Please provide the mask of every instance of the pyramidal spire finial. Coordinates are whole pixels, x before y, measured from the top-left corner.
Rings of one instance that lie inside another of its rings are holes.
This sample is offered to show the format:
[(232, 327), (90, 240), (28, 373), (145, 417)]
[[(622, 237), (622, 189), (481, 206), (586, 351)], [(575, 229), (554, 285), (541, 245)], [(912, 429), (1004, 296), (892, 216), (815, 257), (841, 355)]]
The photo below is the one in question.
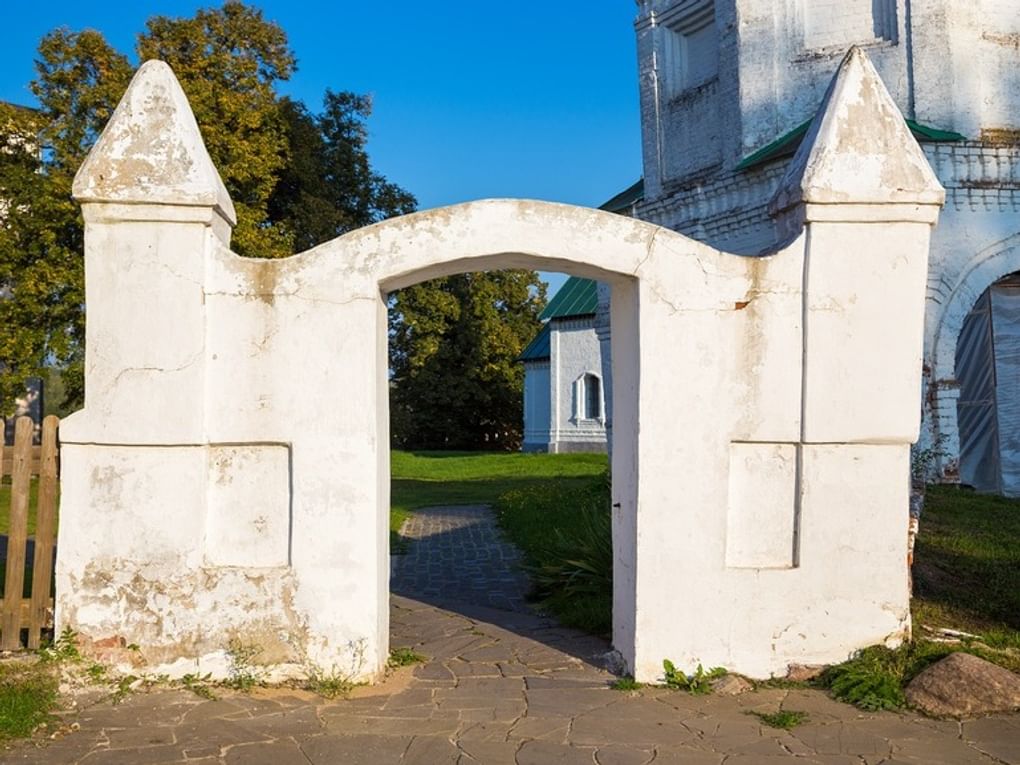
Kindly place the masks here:
[(206, 149), (193, 113), (182, 89), (170, 67), (162, 61), (149, 60), (139, 68), (99, 139), (76, 174), (73, 185), (73, 196), (80, 202), (107, 202), (131, 204), (155, 204), (212, 207), (233, 226), (236, 222), (236, 214), (230, 197)]
[(775, 215), (799, 204), (909, 204), (942, 205), (945, 192), (876, 70), (863, 50), (855, 46), (848, 51), (831, 82), (821, 105), (770, 204), (770, 212)]

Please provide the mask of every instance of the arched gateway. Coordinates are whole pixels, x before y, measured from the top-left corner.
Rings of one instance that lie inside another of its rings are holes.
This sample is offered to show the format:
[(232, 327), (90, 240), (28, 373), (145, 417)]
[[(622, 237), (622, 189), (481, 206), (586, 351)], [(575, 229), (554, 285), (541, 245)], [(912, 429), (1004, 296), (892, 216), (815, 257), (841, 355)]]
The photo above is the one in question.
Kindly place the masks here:
[(171, 674), (226, 671), (230, 640), (261, 645), (262, 659), (280, 673), (325, 672), (371, 680), (385, 664), (388, 628), (388, 433), (385, 292), (438, 275), (488, 268), (537, 267), (594, 277), (612, 284), (614, 550), (614, 643), (638, 680), (654, 679), (667, 656), (685, 668), (701, 662), (759, 676), (785, 672), (787, 664), (836, 661), (863, 644), (898, 641), (909, 629), (906, 559), (909, 444), (917, 437), (924, 288), (929, 234), (942, 191), (864, 54), (848, 55), (774, 203), (792, 234), (789, 246), (765, 258), (734, 257), (649, 224), (592, 210), (528, 201), (484, 201), (412, 215), (369, 227), (283, 261), (240, 259), (227, 249), (234, 213), (176, 79), (162, 62), (143, 65), (74, 184), (86, 221), (87, 324), (86, 407), (62, 425), (62, 494), (57, 619), (107, 656)]

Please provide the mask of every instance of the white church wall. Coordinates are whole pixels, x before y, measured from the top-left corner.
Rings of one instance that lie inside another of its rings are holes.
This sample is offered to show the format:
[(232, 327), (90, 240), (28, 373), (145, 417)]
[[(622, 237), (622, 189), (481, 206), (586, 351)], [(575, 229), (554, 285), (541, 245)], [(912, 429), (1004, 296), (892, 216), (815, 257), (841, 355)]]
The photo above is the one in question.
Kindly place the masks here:
[[(954, 143), (925, 143), (922, 148), (947, 192), (947, 208), (932, 239), (925, 334), (922, 446), (930, 446), (940, 437), (939, 476), (954, 481), (959, 450), (956, 423), (957, 382), (953, 370), (953, 353), (962, 320), (979, 295), (997, 278), (1020, 269), (1012, 236), (1017, 236), (1020, 207), (1020, 76), (1016, 53), (1020, 32), (1020, 6), (1013, 0), (977, 0), (965, 3), (937, 0), (883, 0), (715, 0), (720, 63), (712, 125), (702, 126), (670, 106), (662, 94), (675, 73), (658, 49), (664, 22), (693, 6), (690, 0), (641, 0), (636, 24), (638, 49), (646, 199), (638, 205), (637, 216), (730, 251), (751, 254), (766, 251), (782, 238), (766, 208), (786, 165), (786, 160), (741, 172), (732, 170), (737, 162), (812, 116), (831, 74), (848, 44), (863, 44), (901, 112), (932, 128), (961, 132), (969, 141)], [(700, 135), (713, 152), (721, 146), (721, 159), (710, 167), (701, 161), (697, 141)], [(684, 170), (685, 156), (694, 158)]]

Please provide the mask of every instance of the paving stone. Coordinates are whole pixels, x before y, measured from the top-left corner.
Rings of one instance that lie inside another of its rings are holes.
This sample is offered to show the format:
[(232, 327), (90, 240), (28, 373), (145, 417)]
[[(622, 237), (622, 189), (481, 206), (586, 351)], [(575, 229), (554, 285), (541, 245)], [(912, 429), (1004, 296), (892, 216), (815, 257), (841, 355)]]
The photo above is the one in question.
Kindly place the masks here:
[(638, 749), (616, 745), (600, 746), (595, 753), (595, 760), (598, 765), (648, 765), (655, 757), (655, 749)]
[(716, 752), (710, 752), (699, 749), (686, 747), (657, 747), (654, 765), (720, 765), (726, 756)]
[(468, 741), (497, 741), (506, 742), (511, 729), (516, 721), (504, 722), (488, 721), (473, 723), (465, 723), (457, 735), (457, 740), (461, 742)]
[(362, 736), (369, 733), (378, 736), (390, 736), (394, 737), (428, 735), (439, 735), (452, 736), (460, 726), (458, 720), (445, 718), (417, 718), (395, 717), (387, 718), (373, 717), (346, 718), (341, 725), (330, 721), (325, 728), (331, 733), (341, 733), (352, 736)]
[(398, 762), (413, 740), (411, 736), (403, 737), (380, 736), (374, 735), (342, 736), (326, 734), (302, 741), (301, 748), (307, 759), (306, 765), (374, 765), (379, 765)]
[[(314, 707), (307, 707), (260, 715), (247, 720), (239, 721), (232, 724), (238, 731), (237, 735), (247, 735), (252, 740), (267, 737), (309, 735), (321, 732), (323, 724)], [(191, 735), (199, 741), (202, 737), (200, 731), (193, 731)]]
[(596, 746), (610, 742), (638, 748), (644, 747), (653, 748), (659, 744), (678, 744), (691, 742), (696, 736), (683, 723), (678, 713), (651, 700), (637, 698), (623, 700), (606, 707), (576, 716), (570, 729), (569, 740), (573, 745)]
[(476, 722), (497, 721), (513, 723), (525, 714), (527, 705), (522, 701), (516, 703), (503, 701), (488, 707), (481, 706), (460, 710), (460, 719), (465, 722)]
[(480, 741), (459, 741), (459, 747), (468, 760), (463, 756), (457, 765), (468, 765), (472, 763), (478, 763), (486, 765), (517, 765), (516, 753), (520, 743), (515, 743)]
[[(738, 763), (742, 765), (788, 765), (791, 760), (790, 755), (766, 756), (755, 753), (753, 754), (734, 754), (725, 758), (725, 764)], [(829, 755), (822, 757), (816, 756), (798, 757), (793, 761), (798, 765), (862, 765), (862, 760), (857, 757), (846, 755)]]
[(525, 600), (530, 584), (520, 568), (521, 557), (518, 551), (504, 540), (490, 508), (486, 506), (455, 506), (418, 509), (404, 525), (400, 535), (412, 540), (406, 555), (396, 556), (391, 588), (394, 593), (436, 604), (464, 602), (510, 611), (529, 611)]
[(291, 740), (286, 742), (260, 743), (233, 746), (226, 751), (223, 760), (227, 765), (308, 765), (308, 759), (297, 743)]
[(791, 734), (817, 754), (845, 754), (860, 757), (877, 755), (887, 757), (891, 755), (891, 745), (886, 739), (872, 734), (862, 727), (849, 722), (836, 722), (822, 725), (807, 723), (792, 730)]
[(163, 765), (183, 761), (183, 753), (180, 747), (169, 745), (165, 746), (130, 748), (113, 750), (99, 749), (93, 751), (76, 761), (84, 765)]
[(471, 662), (458, 659), (448, 661), (447, 665), (456, 678), (473, 677), (503, 677), (503, 674), (497, 665), (493, 663)]
[(531, 741), (523, 744), (517, 752), (517, 765), (591, 765), (595, 762), (594, 757), (594, 748), (578, 748), (546, 741)]
[(962, 726), (962, 737), (974, 748), (1004, 762), (1020, 763), (1020, 715), (1015, 714), (1010, 716), (998, 716), (965, 722)]
[(416, 667), (415, 668), (413, 674), (416, 679), (433, 683), (444, 683), (455, 684), (456, 679), (453, 673), (446, 665), (439, 662), (430, 662)]
[(538, 717), (526, 716), (519, 719), (510, 731), (508, 736), (512, 740), (543, 739), (563, 743), (567, 743), (567, 734), (571, 724), (571, 719), (566, 717)]
[(534, 716), (561, 717), (572, 717), (587, 711), (606, 706), (620, 700), (620, 696), (612, 691), (605, 689), (568, 687), (529, 690), (527, 694), (528, 714)]
[[(938, 739), (911, 739), (899, 740), (892, 744), (892, 755), (895, 759), (919, 765), (970, 765), (980, 763), (989, 764), (992, 760), (977, 748), (963, 741)], [(1020, 762), (1020, 760), (995, 756), (999, 762)]]
[(607, 689), (614, 678), (606, 677), (589, 672), (579, 676), (565, 673), (552, 673), (545, 675), (525, 675), (525, 685), (529, 691), (544, 689), (590, 688), (603, 690)]
[(847, 721), (876, 716), (871, 713), (865, 713), (851, 705), (840, 702), (830, 697), (827, 693), (815, 690), (793, 689), (785, 692), (781, 705), (782, 709), (805, 711), (815, 722), (820, 722), (824, 719)]
[(412, 740), (399, 762), (408, 765), (440, 765), (444, 763), (457, 763), (462, 754), (459, 748), (447, 738), (433, 737), (417, 737)]
[[(262, 730), (256, 725), (251, 725), (249, 718), (242, 721), (230, 721), (219, 719), (187, 721), (174, 729), (177, 743), (182, 747), (190, 749), (199, 746), (213, 745), (221, 748), (242, 743), (269, 742), (276, 736)], [(120, 738), (111, 734), (110, 739), (110, 747), (120, 746)], [(294, 730), (308, 730), (308, 726), (295, 722)], [(309, 732), (319, 732), (321, 725), (317, 723)], [(281, 729), (284, 733), (289, 733), (290, 729), (285, 727)]]

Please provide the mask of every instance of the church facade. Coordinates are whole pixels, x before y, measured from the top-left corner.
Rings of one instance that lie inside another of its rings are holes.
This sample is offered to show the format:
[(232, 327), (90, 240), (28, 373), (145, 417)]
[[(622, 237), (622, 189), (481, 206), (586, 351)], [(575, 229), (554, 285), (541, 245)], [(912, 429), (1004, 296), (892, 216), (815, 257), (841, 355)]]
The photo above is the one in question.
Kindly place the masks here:
[[(729, 251), (757, 257), (778, 248), (784, 236), (769, 213), (769, 202), (821, 101), (837, 66), (851, 45), (865, 49), (946, 191), (946, 204), (932, 238), (926, 306), (923, 389), (917, 398), (923, 414), (918, 453), (928, 477), (971, 485), (980, 490), (1020, 496), (1020, 239), (1020, 4), (1012, 0), (640, 0), (636, 22), (643, 153), (643, 186), (630, 204), (634, 215)], [(609, 401), (608, 288), (600, 287), (595, 325), (600, 338)], [(875, 395), (881, 395), (883, 369), (874, 369)]]

